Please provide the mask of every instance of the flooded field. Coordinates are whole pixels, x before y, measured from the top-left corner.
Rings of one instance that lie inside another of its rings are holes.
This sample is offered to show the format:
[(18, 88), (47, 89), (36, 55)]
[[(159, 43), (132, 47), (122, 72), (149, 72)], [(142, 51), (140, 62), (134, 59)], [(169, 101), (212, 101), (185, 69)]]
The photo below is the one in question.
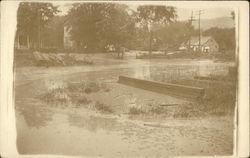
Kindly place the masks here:
[(171, 60), (127, 60), (121, 64), (113, 65), (74, 67), (61, 67), (41, 68), (33, 67), (19, 68), (16, 70), (15, 103), (17, 123), (17, 145), (18, 151), (22, 154), (48, 154), (113, 157), (136, 156), (153, 156), (204, 155), (231, 155), (233, 151), (233, 116), (229, 115), (221, 116), (210, 116), (205, 113), (199, 111), (199, 108), (195, 107), (192, 101), (187, 100), (131, 87), (117, 83), (118, 75), (123, 75), (157, 81), (166, 82), (178, 79), (192, 78), (197, 75), (209, 76), (210, 75), (226, 75), (228, 72), (228, 66), (234, 65), (231, 63), (213, 63), (213, 61)]

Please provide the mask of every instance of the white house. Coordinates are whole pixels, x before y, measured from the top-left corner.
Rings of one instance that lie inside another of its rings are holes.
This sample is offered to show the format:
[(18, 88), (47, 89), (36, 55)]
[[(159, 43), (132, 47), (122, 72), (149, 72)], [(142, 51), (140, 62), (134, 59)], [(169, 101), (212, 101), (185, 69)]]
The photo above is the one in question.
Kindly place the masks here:
[[(217, 42), (210, 36), (201, 36), (200, 42), (200, 46), (201, 52), (208, 53), (214, 52), (218, 52), (219, 50), (219, 46)], [(182, 43), (180, 47), (179, 46), (179, 50), (188, 50), (189, 46), (192, 51), (199, 51), (199, 37), (192, 37), (191, 39), (186, 41), (187, 42)]]

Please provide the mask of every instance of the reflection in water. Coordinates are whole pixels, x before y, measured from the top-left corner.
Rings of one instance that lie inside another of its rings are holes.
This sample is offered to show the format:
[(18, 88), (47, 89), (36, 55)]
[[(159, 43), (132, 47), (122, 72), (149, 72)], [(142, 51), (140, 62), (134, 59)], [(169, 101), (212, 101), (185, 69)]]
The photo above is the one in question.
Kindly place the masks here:
[(92, 132), (95, 132), (99, 130), (97, 129), (102, 129), (107, 131), (114, 130), (118, 128), (117, 120), (114, 118), (109, 118), (99, 117), (91, 116), (87, 117), (79, 116), (71, 114), (69, 115), (68, 116), (68, 120), (70, 125), (75, 126), (80, 128), (84, 128)]
[[(160, 128), (144, 126), (144, 123), (130, 120), (126, 121), (121, 118), (105, 118), (105, 116), (85, 116), (74, 114), (69, 114), (66, 110), (61, 114), (55, 111), (53, 113), (48, 109), (51, 105), (46, 105), (42, 107), (37, 105), (37, 100), (32, 100), (37, 94), (46, 91), (48, 87), (52, 89), (63, 86), (62, 82), (52, 81), (36, 82), (34, 84), (16, 89), (17, 98), (16, 103), (17, 110), (25, 120), (17, 118), (17, 124), (19, 127), (17, 133), (17, 145), (20, 152), (26, 154), (59, 154), (91, 156), (98, 156), (103, 155), (110, 158), (110, 153), (113, 157), (144, 156), (149, 156), (151, 157), (171, 155), (189, 155), (200, 154), (202, 149), (203, 154), (211, 155), (223, 153), (231, 153), (233, 146), (233, 142), (232, 135), (226, 136), (220, 128), (216, 129), (203, 128), (199, 126), (199, 120), (191, 123), (187, 120), (191, 125), (186, 127), (182, 126), (174, 127)], [(82, 76), (75, 76), (76, 80), (92, 80), (97, 78), (100, 80), (113, 80), (119, 75), (130, 75), (134, 72), (135, 77), (146, 79), (150, 78), (157, 81), (167, 81), (176, 78), (187, 77), (191, 77), (203, 72), (217, 72), (221, 74), (220, 67), (204, 66), (199, 69), (202, 65), (194, 66), (182, 65), (152, 66), (154, 65), (142, 66), (139, 65), (132, 69), (114, 70), (107, 72), (93, 72), (86, 74), (81, 74)], [(132, 106), (136, 105), (136, 101), (133, 97), (128, 99), (128, 104)], [(22, 126), (24, 120), (28, 126)], [(176, 125), (176, 120), (173, 120), (172, 124)], [(27, 96), (27, 101), (22, 99)], [(219, 145), (211, 147), (211, 144)], [(203, 152), (203, 148), (208, 150)], [(37, 128), (32, 130), (30, 127)], [(193, 124), (197, 126), (193, 128)], [(171, 124), (168, 119), (168, 124)]]
[(197, 70), (198, 70), (198, 67), (194, 66), (178, 66), (178, 67), (174, 65), (169, 65), (167, 66), (162, 67), (160, 66), (155, 67), (151, 67), (151, 80), (163, 82), (170, 82), (174, 80), (185, 79), (191, 79), (199, 73)]
[(47, 125), (48, 122), (52, 120), (52, 115), (54, 114), (50, 111), (45, 109), (39, 108), (40, 107), (29, 105), (31, 106), (22, 107), (18, 108), (19, 113), (22, 115), (25, 121), (29, 127), (32, 127), (39, 128)]
[(149, 65), (147, 66), (136, 66), (134, 69), (134, 76), (135, 78), (144, 79), (149, 79), (150, 75), (150, 66)]
[(65, 82), (59, 80), (49, 79), (47, 80), (46, 81), (45, 79), (44, 84), (48, 91), (50, 91), (56, 89), (62, 88), (66, 87), (66, 86)]
[(224, 65), (203, 65), (205, 66), (201, 66), (197, 67), (199, 68), (199, 75), (202, 76), (207, 76), (216, 75), (214, 76), (218, 75), (225, 76), (228, 74), (228, 66)]
[(139, 65), (134, 67), (134, 73), (133, 77), (141, 79), (152, 80), (160, 82), (170, 82), (174, 80), (185, 79), (194, 79), (194, 76), (203, 76), (220, 75), (224, 76), (227, 75), (228, 71), (228, 66), (224, 65), (212, 65), (209, 63), (204, 62), (206, 63), (197, 63), (197, 65), (162, 65), (158, 66), (152, 65), (143, 66)]

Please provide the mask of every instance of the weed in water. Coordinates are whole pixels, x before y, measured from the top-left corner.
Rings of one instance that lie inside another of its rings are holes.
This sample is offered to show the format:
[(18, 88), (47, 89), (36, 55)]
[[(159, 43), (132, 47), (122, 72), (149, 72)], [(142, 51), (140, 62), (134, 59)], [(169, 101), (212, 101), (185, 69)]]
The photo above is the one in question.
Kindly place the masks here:
[(134, 115), (144, 114), (145, 112), (145, 110), (144, 112), (142, 108), (138, 108), (138, 107), (133, 106), (129, 108), (129, 114)]
[(153, 114), (165, 114), (166, 113), (166, 109), (163, 107), (158, 106), (154, 106), (150, 108), (149, 112)]
[(112, 113), (113, 111), (110, 107), (104, 104), (97, 101), (95, 105), (95, 108), (99, 111), (103, 112)]
[(70, 101), (70, 97), (69, 96), (65, 90), (66, 89), (60, 88), (54, 88), (56, 89), (49, 90), (49, 92), (42, 96), (41, 99), (49, 103), (64, 104), (68, 103)]
[(98, 83), (94, 82), (88, 82), (90, 83), (86, 83), (86, 86), (84, 92), (88, 94), (91, 93), (100, 91), (100, 87)]
[(86, 105), (92, 102), (90, 101), (92, 100), (88, 100), (85, 96), (82, 96), (76, 99), (76, 106)]
[(103, 83), (102, 82), (100, 86), (101, 88), (104, 92), (109, 92), (110, 90), (110, 88), (106, 85), (108, 84)]

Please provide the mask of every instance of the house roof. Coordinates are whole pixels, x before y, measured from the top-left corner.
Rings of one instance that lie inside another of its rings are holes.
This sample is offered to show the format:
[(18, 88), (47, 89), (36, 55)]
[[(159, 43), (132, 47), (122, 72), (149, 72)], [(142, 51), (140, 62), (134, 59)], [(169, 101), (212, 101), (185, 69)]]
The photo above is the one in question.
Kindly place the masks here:
[[(211, 36), (201, 36), (200, 43), (201, 45), (205, 45), (203, 44), (207, 43), (208, 40), (213, 39)], [(190, 41), (190, 45), (199, 45), (199, 37), (192, 37)], [(181, 45), (183, 46), (189, 44), (189, 40), (185, 42)]]

